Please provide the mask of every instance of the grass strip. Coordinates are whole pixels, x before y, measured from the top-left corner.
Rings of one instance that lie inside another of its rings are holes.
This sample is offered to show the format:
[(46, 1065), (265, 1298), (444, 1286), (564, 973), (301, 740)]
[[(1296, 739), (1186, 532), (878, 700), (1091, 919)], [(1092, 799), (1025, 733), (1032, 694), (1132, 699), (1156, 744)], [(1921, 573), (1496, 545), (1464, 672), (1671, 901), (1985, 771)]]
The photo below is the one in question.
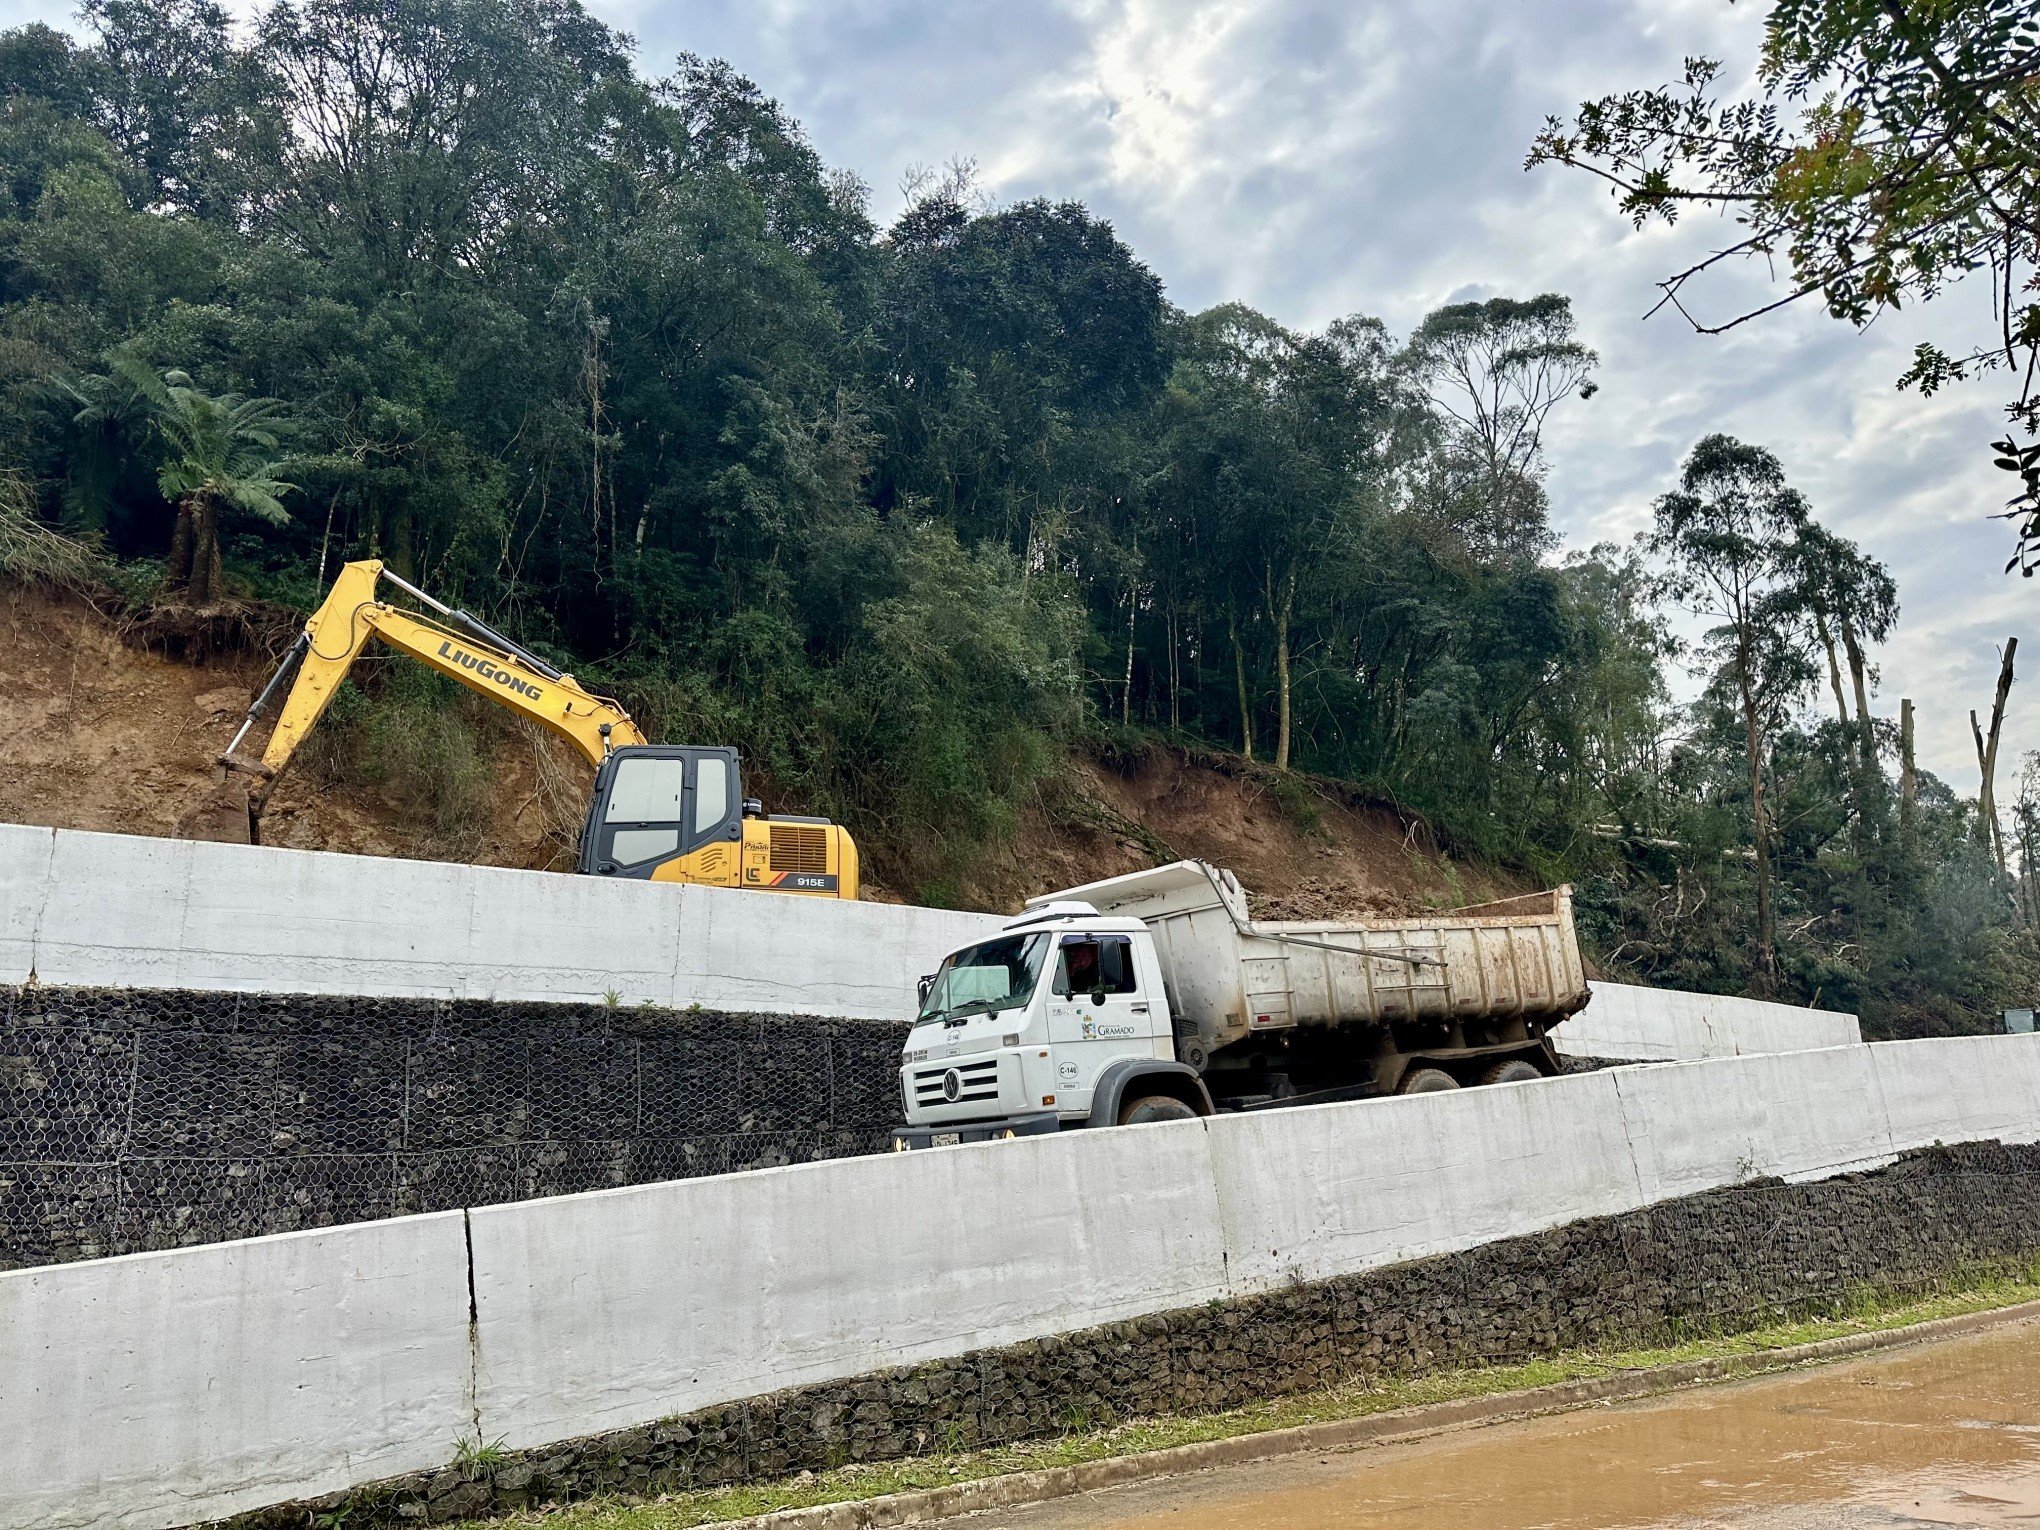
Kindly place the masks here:
[(595, 1499), (570, 1506), (516, 1513), (469, 1527), (542, 1526), (546, 1530), (681, 1530), (773, 1512), (888, 1495), (1379, 1413), (1699, 1360), (1753, 1356), (1847, 1335), (1880, 1332), (2040, 1299), (2040, 1265), (2018, 1275), (1983, 1280), (1925, 1298), (1864, 1292), (1852, 1297), (1839, 1315), (1782, 1322), (1738, 1333), (1697, 1336), (1672, 1346), (1632, 1350), (1579, 1350), (1514, 1365), (1446, 1370), (1408, 1378), (1378, 1378), (1260, 1402), (1219, 1413), (1131, 1420), (1093, 1429), (1077, 1418), (1061, 1437), (807, 1472), (779, 1481), (686, 1491), (649, 1500)]

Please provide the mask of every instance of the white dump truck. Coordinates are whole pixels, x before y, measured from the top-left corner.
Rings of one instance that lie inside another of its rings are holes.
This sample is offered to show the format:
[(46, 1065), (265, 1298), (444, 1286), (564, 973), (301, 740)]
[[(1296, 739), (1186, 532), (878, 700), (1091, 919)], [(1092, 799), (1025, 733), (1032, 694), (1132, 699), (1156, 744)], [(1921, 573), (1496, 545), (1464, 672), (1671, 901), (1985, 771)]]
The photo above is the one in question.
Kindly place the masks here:
[(1559, 1071), (1547, 1032), (1589, 1001), (1568, 888), (1423, 917), (1274, 923), (1251, 918), (1245, 893), (1232, 874), (1198, 861), (1185, 861), (1036, 898), (995, 937), (958, 949), (920, 982), (920, 1013), (906, 1043), (900, 1082), (908, 1126), (894, 1134), (899, 1149), (1021, 1135), (1529, 1079)]

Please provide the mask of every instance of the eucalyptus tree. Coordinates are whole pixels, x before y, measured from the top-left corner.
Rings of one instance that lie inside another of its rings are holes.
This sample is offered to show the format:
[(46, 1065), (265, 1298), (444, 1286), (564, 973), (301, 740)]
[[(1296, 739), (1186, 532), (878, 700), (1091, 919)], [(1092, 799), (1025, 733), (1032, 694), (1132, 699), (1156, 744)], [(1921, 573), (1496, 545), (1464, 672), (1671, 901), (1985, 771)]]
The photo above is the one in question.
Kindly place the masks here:
[(1441, 500), (1465, 499), (1471, 503), (1454, 517), (1476, 553), (1484, 557), (1536, 558), (1556, 542), (1547, 523), (1543, 488), (1543, 429), (1552, 410), (1566, 398), (1591, 398), (1597, 355), (1578, 339), (1570, 299), (1557, 293), (1523, 300), (1504, 297), (1449, 305), (1426, 316), (1410, 339), (1401, 360), (1428, 392), (1447, 447), (1439, 463), (1447, 483), (1457, 477), (1464, 489), (1445, 488)]
[[(1851, 758), (1858, 824), (1864, 832), (1881, 828), (1883, 797), (1876, 725), (1868, 703), (1871, 672), (1868, 646), (1888, 641), (1897, 623), (1899, 606), (1896, 582), (1885, 565), (1864, 553), (1857, 544), (1810, 520), (1799, 531), (1791, 551), (1792, 576), (1821, 646)], [(1854, 698), (1853, 718), (1843, 687), (1838, 645), (1846, 657)]]
[(1656, 501), (1653, 526), (1642, 538), (1646, 550), (1665, 560), (1664, 591), (1696, 614), (1715, 623), (1706, 636), (1718, 683), (1732, 696), (1744, 739), (1755, 861), (1758, 981), (1775, 992), (1779, 976), (1772, 868), (1772, 826), (1766, 799), (1766, 766), (1773, 740), (1813, 678), (1804, 593), (1794, 576), (1796, 547), (1811, 518), (1806, 499), (1786, 482), (1782, 466), (1771, 452), (1716, 433), (1698, 442), (1682, 465), (1679, 486)]

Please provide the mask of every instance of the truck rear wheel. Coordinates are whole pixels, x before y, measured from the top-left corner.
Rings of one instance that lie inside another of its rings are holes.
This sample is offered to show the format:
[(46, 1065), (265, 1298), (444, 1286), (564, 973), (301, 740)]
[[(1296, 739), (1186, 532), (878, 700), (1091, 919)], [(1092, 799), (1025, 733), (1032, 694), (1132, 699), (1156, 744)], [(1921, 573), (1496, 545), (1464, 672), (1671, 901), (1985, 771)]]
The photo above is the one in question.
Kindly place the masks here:
[(1123, 1107), (1119, 1116), (1119, 1125), (1149, 1124), (1157, 1122), (1195, 1119), (1198, 1113), (1188, 1104), (1169, 1096), (1151, 1095), (1137, 1098)]
[(1461, 1085), (1452, 1075), (1441, 1069), (1430, 1067), (1416, 1067), (1406, 1073), (1397, 1092), (1406, 1095), (1458, 1089)]
[(1520, 1058), (1496, 1063), (1482, 1073), (1480, 1081), (1482, 1085), (1498, 1084), (1537, 1080), (1544, 1077), (1543, 1073), (1531, 1063)]

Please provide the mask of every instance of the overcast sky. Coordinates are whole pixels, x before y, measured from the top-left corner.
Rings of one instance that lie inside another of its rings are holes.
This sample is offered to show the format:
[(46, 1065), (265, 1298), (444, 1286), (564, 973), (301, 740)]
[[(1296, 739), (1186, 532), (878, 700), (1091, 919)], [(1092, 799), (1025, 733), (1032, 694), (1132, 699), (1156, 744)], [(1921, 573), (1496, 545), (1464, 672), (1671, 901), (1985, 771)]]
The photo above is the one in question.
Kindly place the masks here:
[[(1775, 450), (1822, 518), (1893, 568), (1905, 607), (1897, 639), (1882, 655), (1881, 711), (1911, 695), (1921, 715), (1921, 760), (1966, 793), (1977, 787), (1966, 711), (1989, 707), (2001, 643), (2016, 633), (2031, 656), (2008, 717), (2003, 778), (2040, 742), (2040, 584), (1999, 573), (2013, 549), (2006, 523), (1988, 519), (2009, 490), (1983, 449), (2001, 430), (2002, 376), (1927, 401), (1893, 389), (1917, 338), (1968, 325), (1986, 294), (1960, 294), (1860, 335), (1807, 307), (1714, 339), (1692, 335), (1675, 316), (1642, 321), (1659, 278), (1727, 234), (1715, 219), (1636, 234), (1583, 172), (1520, 167), (1542, 118), (1595, 94), (1674, 78), (1684, 57), (1701, 52), (1749, 69), (1763, 8), (1717, 0), (670, 0), (592, 0), (591, 10), (637, 38), (642, 72), (667, 73), (680, 50), (726, 58), (789, 107), (827, 160), (866, 179), (881, 219), (896, 211), (904, 169), (969, 156), (997, 199), (1078, 198), (1110, 222), (1188, 310), (1235, 298), (1306, 329), (1351, 312), (1378, 315), (1399, 333), (1448, 300), (1555, 290), (1572, 295), (1585, 338), (1602, 356), (1599, 395), (1555, 413), (1547, 435), (1555, 522), (1570, 545), (1632, 536), (1698, 436), (1720, 429)], [(1706, 306), (1724, 318), (1760, 288), (1757, 271), (1714, 289)], [(63, 4), (0, 0), (0, 22), (66, 18)]]

